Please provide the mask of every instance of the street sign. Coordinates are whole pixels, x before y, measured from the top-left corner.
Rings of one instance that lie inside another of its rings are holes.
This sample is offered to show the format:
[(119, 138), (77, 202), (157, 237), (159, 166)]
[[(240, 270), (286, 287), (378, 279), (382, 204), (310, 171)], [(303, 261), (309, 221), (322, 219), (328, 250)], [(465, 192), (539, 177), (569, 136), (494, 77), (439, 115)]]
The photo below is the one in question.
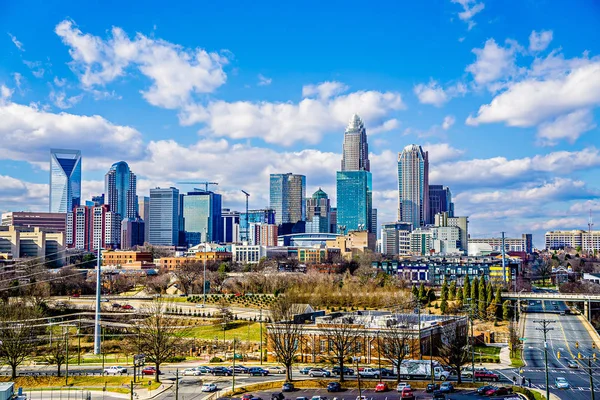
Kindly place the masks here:
[(525, 341), (528, 339), (524, 338), (519, 338), (519, 341)]

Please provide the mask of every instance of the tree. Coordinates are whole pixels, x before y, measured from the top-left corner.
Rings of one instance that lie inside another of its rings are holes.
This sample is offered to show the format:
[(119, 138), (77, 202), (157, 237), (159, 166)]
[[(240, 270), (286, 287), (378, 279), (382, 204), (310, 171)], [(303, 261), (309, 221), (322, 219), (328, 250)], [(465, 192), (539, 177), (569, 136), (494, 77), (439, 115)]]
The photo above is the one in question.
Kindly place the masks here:
[(46, 355), (46, 360), (49, 364), (57, 366), (57, 376), (61, 378), (61, 367), (66, 361), (66, 340), (56, 340), (51, 344), (45, 347), (44, 351)]
[(300, 305), (296, 303), (294, 299), (287, 295), (283, 295), (278, 297), (277, 301), (272, 304), (270, 308), (271, 316), (273, 322), (268, 325), (267, 336), (275, 354), (277, 361), (284, 365), (286, 369), (286, 380), (291, 382), (292, 378), (291, 372), (300, 341), (302, 338), (302, 322), (298, 322), (294, 321), (294, 316), (303, 312)]
[(332, 319), (326, 329), (332, 355), (332, 359), (340, 366), (340, 382), (344, 382), (344, 363), (350, 354), (354, 353), (355, 347), (357, 342), (360, 337), (360, 326), (354, 323), (353, 316), (346, 316), (335, 319)]
[(480, 316), (481, 320), (486, 318), (486, 310), (487, 306), (486, 299), (486, 282), (484, 278), (482, 278), (479, 285), (478, 302), (477, 304), (478, 308), (478, 312)]
[(509, 321), (511, 317), (511, 301), (509, 300), (507, 300), (503, 302), (502, 311), (502, 317), (504, 321)]
[(462, 366), (471, 360), (471, 349), (468, 342), (467, 325), (459, 323), (455, 323), (444, 326), (442, 329), (441, 340), (438, 347), (439, 356), (442, 360), (444, 362), (455, 370), (457, 374), (457, 383), (461, 384), (461, 372)]
[(447, 300), (448, 296), (448, 283), (446, 277), (444, 277), (443, 283), (441, 288), (440, 299), (443, 300)]
[(517, 350), (521, 347), (521, 343), (518, 332), (518, 329), (515, 323), (511, 322), (508, 327), (509, 331), (509, 344), (510, 356), (514, 358), (515, 357), (517, 356)]
[(486, 302), (488, 306), (494, 301), (494, 288), (492, 284), (490, 283), (489, 283), (486, 288)]
[(471, 297), (471, 286), (470, 279), (468, 275), (466, 275), (464, 280), (463, 289), (463, 300), (465, 300), (470, 297)]
[(461, 306), (463, 302), (463, 290), (458, 289), (457, 292), (456, 300), (460, 303), (459, 306)]
[(155, 301), (140, 313), (146, 317), (138, 321), (136, 327), (139, 334), (131, 336), (132, 343), (139, 354), (145, 354), (146, 361), (153, 363), (156, 369), (155, 378), (156, 382), (160, 382), (159, 372), (161, 365), (179, 352), (182, 344), (182, 335), (184, 332), (179, 323), (175, 318), (171, 317), (166, 314), (167, 304), (162, 301)]
[(456, 299), (457, 293), (457, 287), (455, 279), (450, 285), (449, 290), (449, 300), (453, 301), (454, 300)]
[(552, 264), (550, 263), (546, 260), (542, 260), (540, 264), (539, 264), (537, 268), (537, 272), (538, 278), (541, 278), (544, 286), (546, 285), (546, 280), (551, 276), (552, 272)]
[(414, 299), (418, 299), (419, 297), (419, 289), (416, 285), (412, 285), (412, 294)]
[[(378, 354), (388, 360), (399, 369), (399, 367), (404, 359), (410, 356), (413, 344), (415, 339), (411, 330), (406, 328), (409, 324), (405, 316), (398, 315), (396, 320), (379, 335), (376, 345)], [(396, 377), (397, 384), (400, 380), (399, 373)]]
[(446, 299), (445, 298), (441, 300), (440, 306), (440, 310), (441, 314), (446, 314), (446, 312), (448, 308), (448, 303)]
[(11, 379), (15, 379), (17, 375), (17, 367), (32, 353), (35, 348), (37, 339), (36, 337), (39, 330), (36, 326), (39, 321), (34, 321), (34, 319), (41, 316), (40, 309), (29, 306), (22, 302), (2, 302), (0, 306), (0, 358), (11, 367)]
[(419, 300), (422, 302), (426, 300), (426, 294), (425, 287), (423, 282), (421, 282), (419, 287), (418, 296)]
[(190, 294), (194, 286), (203, 276), (204, 268), (203, 263), (197, 262), (185, 262), (174, 271), (174, 274), (177, 280), (185, 294)]
[(477, 276), (473, 281), (471, 288), (470, 299), (471, 297), (471, 304), (473, 304), (477, 306), (478, 295), (479, 291), (479, 282)]
[(229, 324), (233, 319), (233, 315), (229, 307), (230, 305), (224, 297), (221, 297), (217, 305), (218, 309), (218, 318), (217, 323), (224, 324), (224, 329), (227, 329)]

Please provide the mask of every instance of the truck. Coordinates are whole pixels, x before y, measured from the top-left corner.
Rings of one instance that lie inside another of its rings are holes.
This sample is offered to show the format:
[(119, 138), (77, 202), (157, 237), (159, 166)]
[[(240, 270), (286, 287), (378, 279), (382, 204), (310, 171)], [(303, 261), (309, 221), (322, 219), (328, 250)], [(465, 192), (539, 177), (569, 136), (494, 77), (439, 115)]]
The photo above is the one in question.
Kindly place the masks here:
[(369, 378), (379, 378), (380, 373), (379, 369), (371, 368), (362, 368), (364, 369), (358, 371), (358, 373), (360, 377)]
[(443, 381), (447, 380), (450, 375), (439, 362), (435, 361), (432, 362), (428, 360), (404, 360), (401, 364), (399, 370), (394, 365), (394, 372), (399, 374), (400, 378), (405, 380), (412, 379), (429, 380), (432, 374), (432, 365), (433, 367), (433, 374), (435, 379)]

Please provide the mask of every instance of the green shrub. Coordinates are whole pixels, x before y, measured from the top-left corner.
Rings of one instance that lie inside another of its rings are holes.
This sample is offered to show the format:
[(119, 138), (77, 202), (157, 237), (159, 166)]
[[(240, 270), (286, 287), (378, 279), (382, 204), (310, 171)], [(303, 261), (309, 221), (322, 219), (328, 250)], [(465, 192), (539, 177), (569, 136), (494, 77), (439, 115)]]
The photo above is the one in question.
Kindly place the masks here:
[(219, 357), (212, 357), (209, 362), (212, 363), (220, 363), (224, 361)]

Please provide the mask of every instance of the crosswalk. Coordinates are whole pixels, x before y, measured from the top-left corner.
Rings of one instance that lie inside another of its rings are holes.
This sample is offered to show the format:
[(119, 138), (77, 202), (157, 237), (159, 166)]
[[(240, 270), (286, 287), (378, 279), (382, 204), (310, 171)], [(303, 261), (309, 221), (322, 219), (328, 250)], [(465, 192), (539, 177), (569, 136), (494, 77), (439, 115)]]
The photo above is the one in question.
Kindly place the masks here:
[[(549, 372), (555, 374), (568, 375), (566, 374), (575, 375), (582, 375), (589, 376), (587, 372), (582, 370), (564, 369), (549, 369)], [(546, 369), (542, 368), (524, 368), (522, 369), (523, 373), (544, 373)]]
[[(588, 392), (590, 391), (590, 387), (580, 387), (582, 386), (575, 387), (571, 387), (568, 389), (559, 389), (555, 386), (553, 385), (549, 385), (549, 388), (552, 390), (570, 391)], [(532, 384), (531, 387), (538, 389), (544, 390), (546, 389), (546, 385), (542, 384)], [(600, 390), (600, 386), (596, 386), (594, 390), (596, 394)]]

